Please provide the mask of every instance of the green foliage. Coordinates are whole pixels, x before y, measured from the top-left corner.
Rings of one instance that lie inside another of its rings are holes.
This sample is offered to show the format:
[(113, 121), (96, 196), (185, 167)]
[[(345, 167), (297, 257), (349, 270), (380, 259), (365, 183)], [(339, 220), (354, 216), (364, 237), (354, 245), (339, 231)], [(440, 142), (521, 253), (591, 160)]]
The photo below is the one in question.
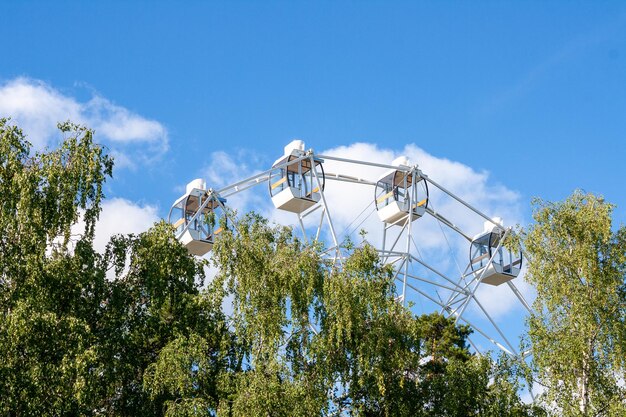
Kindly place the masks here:
[[(214, 263), (219, 272), (208, 291), (233, 300), (229, 321), (232, 332), (229, 366), (217, 377), (218, 404), (209, 408), (218, 415), (239, 416), (381, 415), (396, 416), (538, 415), (533, 408), (521, 404), (518, 394), (517, 376), (507, 362), (498, 367), (488, 358), (471, 355), (465, 341), (470, 332), (469, 327), (456, 327), (454, 321), (435, 314), (417, 317), (395, 300), (392, 269), (381, 264), (376, 251), (366, 243), (354, 249), (340, 270), (322, 260), (319, 249), (306, 246), (296, 239), (288, 228), (270, 225), (256, 214), (243, 216), (238, 225), (238, 233), (226, 232), (214, 246)], [(198, 356), (184, 354), (182, 347), (173, 358), (168, 360), (169, 351), (160, 356), (153, 372), (162, 374), (165, 385), (154, 379), (144, 381), (150, 389), (169, 385), (169, 393), (177, 393), (179, 397), (171, 410), (202, 398), (203, 383), (198, 379), (190, 385), (190, 363), (195, 375), (204, 373)], [(164, 375), (180, 375), (175, 382)], [(178, 363), (178, 371), (168, 370)], [(179, 386), (194, 387), (190, 392)]]
[(219, 345), (221, 335), (226, 332), (219, 304), (207, 297), (201, 296), (198, 290), (201, 283), (197, 278), (203, 276), (203, 263), (193, 259), (175, 239), (170, 226), (162, 222), (139, 236), (118, 237), (111, 242), (102, 260), (103, 269), (116, 268), (117, 278), (109, 282), (107, 298), (103, 302), (100, 324), (102, 328), (99, 337), (100, 368), (108, 383), (105, 392), (98, 394), (107, 401), (101, 405), (112, 414), (137, 415), (150, 415), (159, 414), (163, 408), (163, 403), (171, 400), (170, 396), (159, 394), (159, 386), (147, 392), (143, 387), (144, 373), (163, 351), (171, 351), (173, 343), (179, 343), (187, 337), (193, 337), (197, 334), (208, 334), (204, 342), (211, 346)]
[[(67, 138), (57, 150), (30, 155), (30, 146), (19, 129), (10, 125), (6, 119), (0, 119), (0, 254), (0, 349), (2, 353), (0, 364), (0, 412), (21, 415), (39, 415), (55, 409), (58, 414), (80, 414), (89, 408), (90, 392), (95, 382), (91, 373), (97, 356), (93, 343), (92, 325), (102, 291), (104, 275), (97, 270), (91, 245), (102, 198), (102, 186), (106, 177), (111, 175), (112, 161), (92, 140), (92, 131), (69, 123), (58, 125)], [(70, 246), (71, 228), (77, 221), (81, 212), (86, 230)]]
[(217, 408), (218, 401), (216, 384), (219, 374), (226, 365), (222, 360), (220, 345), (214, 340), (209, 341), (194, 333), (188, 336), (180, 336), (165, 346), (159, 354), (158, 360), (149, 365), (144, 375), (144, 383), (150, 393), (152, 399), (158, 398), (166, 393), (170, 393), (176, 398), (185, 398), (181, 401), (169, 400), (164, 403), (170, 415), (209, 415), (209, 410)]
[[(57, 149), (31, 155), (30, 146), (19, 129), (0, 119), (0, 324), (0, 415), (159, 415), (168, 396), (153, 398), (143, 388), (143, 374), (165, 346), (180, 336), (195, 332), (211, 334), (218, 338), (225, 330), (219, 304), (199, 294), (204, 264), (191, 258), (175, 239), (169, 225), (161, 224), (138, 236), (116, 237), (109, 245), (105, 254), (101, 255), (93, 251), (93, 235), (103, 196), (104, 181), (111, 175), (112, 161), (93, 140), (93, 133), (88, 129), (68, 123), (58, 126), (66, 138)], [(80, 219), (85, 230), (74, 228)], [(108, 270), (116, 276), (114, 280), (107, 279)]]
[[(360, 246), (347, 248), (351, 253), (339, 270), (323, 259), (320, 245), (306, 245), (294, 237), (290, 229), (273, 225), (251, 213), (240, 218), (236, 232), (225, 229), (213, 248), (212, 261), (218, 275), (204, 286), (205, 261), (191, 257), (175, 238), (172, 228), (162, 221), (140, 235), (114, 236), (103, 254), (93, 251), (94, 232), (103, 197), (103, 186), (112, 169), (112, 159), (94, 142), (91, 130), (68, 123), (59, 126), (66, 139), (57, 149), (33, 154), (21, 131), (0, 119), (0, 415), (231, 416), (310, 416), (314, 415), (399, 416), (536, 415), (520, 402), (515, 367), (470, 354), (465, 340), (471, 331), (437, 314), (417, 317), (395, 300), (392, 268), (381, 264), (376, 251), (364, 241)], [(78, 221), (86, 228), (76, 231)]]
[(536, 313), (529, 321), (529, 336), (540, 382), (547, 387), (544, 398), (547, 403), (556, 405), (555, 413), (568, 416), (614, 416), (626, 414), (626, 391), (619, 381), (624, 381), (626, 365), (626, 228), (613, 229), (611, 222), (612, 205), (591, 194), (577, 192), (563, 202), (553, 203), (535, 200), (534, 224), (525, 235), (525, 245), (531, 259), (527, 278), (536, 288), (538, 293), (534, 307)]

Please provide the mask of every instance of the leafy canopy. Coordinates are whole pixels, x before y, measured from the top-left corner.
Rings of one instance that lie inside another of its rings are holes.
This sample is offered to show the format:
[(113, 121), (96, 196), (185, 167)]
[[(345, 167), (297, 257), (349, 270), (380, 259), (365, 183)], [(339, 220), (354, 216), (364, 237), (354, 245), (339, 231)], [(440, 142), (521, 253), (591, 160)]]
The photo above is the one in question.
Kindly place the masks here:
[(626, 227), (614, 228), (611, 221), (613, 206), (595, 195), (578, 191), (563, 202), (554, 203), (535, 200), (534, 223), (525, 234), (524, 241), (530, 259), (527, 280), (538, 289), (534, 307), (535, 313), (529, 320), (529, 337), (539, 382), (547, 388), (544, 397), (546, 403), (555, 405), (555, 413), (567, 416), (626, 416), (626, 391), (623, 384), (626, 374)]
[(506, 361), (497, 362), (469, 353), (466, 341), (469, 329), (437, 314), (417, 317), (395, 301), (391, 267), (381, 265), (375, 250), (366, 244), (356, 247), (340, 270), (325, 262), (318, 247), (305, 245), (287, 228), (272, 225), (254, 213), (242, 216), (236, 230), (226, 230), (214, 247), (212, 262), (218, 273), (210, 282), (203, 282), (207, 261), (192, 257), (175, 238), (171, 226), (161, 222), (142, 234), (113, 237), (102, 254), (93, 249), (95, 227), (101, 207), (105, 181), (111, 177), (113, 161), (93, 140), (93, 131), (67, 122), (59, 126), (64, 140), (56, 149), (33, 153), (21, 130), (0, 118), (0, 414), (10, 416), (32, 415), (199, 416), (310, 416), (314, 415), (403, 416), (533, 415), (537, 410), (520, 403), (516, 368)]

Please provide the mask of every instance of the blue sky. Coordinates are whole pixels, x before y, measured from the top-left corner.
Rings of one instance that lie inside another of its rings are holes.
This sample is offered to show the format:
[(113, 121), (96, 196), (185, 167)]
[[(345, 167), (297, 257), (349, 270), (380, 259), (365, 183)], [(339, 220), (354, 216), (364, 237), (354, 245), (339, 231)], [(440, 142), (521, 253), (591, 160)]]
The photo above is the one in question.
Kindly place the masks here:
[[(143, 186), (135, 174), (118, 171), (111, 193), (165, 205), (175, 195), (162, 192), (198, 174), (212, 150), (231, 151), (242, 148), (262, 153), (270, 161), (292, 137), (301, 137), (317, 150), (361, 140), (397, 148), (412, 142), (433, 154), (462, 162), (479, 170), (488, 170), (494, 179), (520, 192), (526, 202), (532, 195), (559, 200), (578, 187), (605, 195), (610, 200), (626, 208), (622, 182), (626, 175), (623, 160), (626, 155), (626, 5), (620, 2), (313, 2), (190, 2), (184, 7), (172, 2), (22, 2), (5, 2), (0, 37), (4, 40), (0, 76), (5, 81), (21, 75), (40, 80), (79, 99), (90, 94), (92, 89), (117, 104), (163, 124), (169, 132), (170, 151), (158, 167), (141, 170), (149, 181)], [(616, 213), (623, 222), (626, 216)]]
[[(481, 184), (463, 183), (466, 191), (482, 187), (496, 194), (502, 190), (516, 194), (514, 221), (529, 222), (531, 196), (562, 200), (576, 188), (602, 194), (617, 205), (615, 220), (626, 223), (625, 169), (626, 145), (626, 4), (622, 2), (251, 2), (53, 2), (3, 2), (0, 20), (1, 57), (0, 62), (0, 110), (24, 126), (33, 141), (51, 134), (46, 124), (66, 114), (92, 124), (102, 141), (114, 150), (122, 162), (106, 191), (125, 210), (147, 215), (134, 226), (140, 229), (165, 214), (185, 183), (196, 177), (214, 175), (216, 166), (232, 179), (269, 166), (292, 138), (301, 138), (318, 151), (363, 142), (398, 153), (413, 143), (431, 157), (452, 160), (472, 169)], [(26, 107), (14, 112), (20, 91)], [(451, 174), (436, 171), (427, 173), (434, 179)], [(41, 146), (55, 143), (48, 137), (41, 140)]]

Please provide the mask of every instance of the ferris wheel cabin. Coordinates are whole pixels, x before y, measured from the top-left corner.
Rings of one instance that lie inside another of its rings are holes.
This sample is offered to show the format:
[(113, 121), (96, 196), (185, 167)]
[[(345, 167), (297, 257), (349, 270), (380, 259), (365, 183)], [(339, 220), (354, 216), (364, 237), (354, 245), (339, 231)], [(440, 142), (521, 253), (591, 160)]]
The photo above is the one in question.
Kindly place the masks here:
[(224, 210), (225, 199), (218, 196), (212, 191), (206, 189), (206, 183), (201, 179), (197, 179), (187, 184), (186, 193), (175, 202), (170, 211), (168, 220), (174, 227), (177, 238), (188, 250), (192, 255), (203, 256), (213, 248), (214, 240), (222, 231), (226, 220)]
[(284, 156), (278, 159), (273, 165), (269, 180), (269, 190), (274, 206), (278, 209), (289, 211), (295, 213), (301, 213), (319, 202), (324, 189), (325, 181), (322, 160), (311, 156), (307, 156), (304, 141), (294, 140), (284, 148)]
[[(470, 264), (475, 276), (479, 277), (482, 276), (481, 282), (492, 285), (497, 286), (516, 278), (520, 274), (522, 263), (521, 247), (519, 250), (512, 250), (507, 248), (502, 245), (502, 241), (505, 231), (502, 227), (495, 225), (491, 222), (487, 221), (484, 226), (484, 231), (473, 239), (471, 244), (470, 253)], [(492, 262), (488, 261), (493, 258)]]
[(401, 220), (410, 216), (411, 221), (418, 219), (424, 215), (428, 204), (428, 187), (426, 181), (418, 174), (417, 170), (411, 169), (409, 160), (405, 157), (400, 157), (393, 161), (391, 165), (398, 166), (399, 169), (390, 171), (384, 174), (377, 182), (375, 192), (375, 204), (380, 220), (389, 224), (405, 224)]

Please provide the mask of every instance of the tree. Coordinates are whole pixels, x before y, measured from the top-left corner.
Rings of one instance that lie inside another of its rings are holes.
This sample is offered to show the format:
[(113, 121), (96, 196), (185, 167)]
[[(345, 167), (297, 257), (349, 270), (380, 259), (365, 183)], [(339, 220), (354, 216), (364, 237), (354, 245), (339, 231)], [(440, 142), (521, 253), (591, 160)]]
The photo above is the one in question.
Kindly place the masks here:
[[(231, 329), (228, 365), (215, 375), (213, 365), (206, 363), (205, 335), (199, 334), (192, 339), (180, 338), (166, 347), (146, 375), (144, 386), (156, 395), (166, 394), (176, 398), (168, 403), (167, 413), (173, 415), (273, 416), (346, 415), (361, 416), (465, 416), (536, 415), (534, 408), (525, 405), (519, 400), (517, 379), (508, 362), (498, 366), (487, 357), (476, 356), (469, 352), (466, 339), (470, 332), (468, 326), (456, 327), (453, 320), (436, 314), (417, 317), (396, 301), (392, 268), (382, 265), (375, 250), (365, 243), (353, 251), (340, 269), (323, 261), (319, 248), (305, 245), (293, 236), (289, 228), (268, 225), (267, 220), (249, 213), (238, 222), (237, 233), (226, 231), (213, 247), (215, 267), (220, 272), (205, 292), (232, 300), (232, 313), (227, 320)], [(217, 398), (205, 395), (217, 380)]]
[(623, 384), (626, 366), (626, 227), (613, 228), (611, 214), (614, 207), (596, 196), (578, 191), (564, 201), (555, 204), (536, 199), (533, 216), (535, 221), (524, 236), (524, 242), (530, 259), (527, 280), (535, 286), (537, 291), (533, 314), (529, 322), (529, 337), (540, 383), (548, 388), (543, 396), (546, 403), (557, 405), (556, 414), (570, 416), (620, 416), (626, 414), (626, 391)]
[[(152, 397), (142, 388), (143, 374), (166, 345), (176, 338), (199, 332), (220, 339), (223, 330), (220, 306), (199, 295), (204, 264), (190, 256), (174, 237), (170, 226), (162, 223), (137, 236), (119, 236), (112, 240), (104, 254), (95, 253), (93, 246), (95, 226), (102, 205), (104, 181), (112, 174), (113, 162), (103, 148), (94, 143), (92, 130), (69, 123), (58, 125), (66, 138), (57, 149), (33, 153), (21, 130), (0, 118), (0, 415), (160, 415), (169, 396)], [(85, 229), (76, 231), (76, 225), (81, 218)], [(114, 271), (115, 279), (107, 279), (108, 270)]]
[[(30, 155), (30, 146), (17, 127), (9, 125), (7, 119), (0, 119), (0, 304), (1, 311), (0, 320), (0, 413), (12, 415), (41, 415), (54, 408), (58, 414), (78, 414), (84, 412), (91, 383), (90, 369), (95, 357), (90, 325), (94, 318), (104, 279), (93, 267), (92, 239), (102, 197), (102, 186), (106, 177), (111, 175), (112, 161), (100, 147), (94, 145), (91, 131), (69, 123), (59, 125), (60, 131), (69, 136), (57, 150)], [(86, 228), (75, 243), (74, 250), (70, 250), (71, 228), (77, 221), (81, 212)]]
[[(144, 375), (160, 355), (167, 356), (173, 348), (166, 349), (172, 342), (180, 340), (196, 340), (195, 335), (202, 334), (204, 338), (202, 342), (208, 355), (202, 360), (220, 370), (223, 366), (219, 358), (213, 355), (215, 349), (220, 347), (222, 339), (227, 333), (220, 304), (206, 294), (201, 294), (199, 290), (202, 284), (204, 262), (193, 258), (175, 238), (170, 225), (160, 222), (147, 231), (137, 236), (117, 236), (110, 243), (101, 259), (101, 270), (115, 269), (115, 279), (106, 282), (107, 293), (103, 299), (98, 320), (95, 327), (98, 361), (94, 371), (103, 376), (99, 383), (100, 390), (96, 396), (96, 409), (105, 410), (108, 415), (146, 416), (161, 415), (166, 404), (172, 400), (172, 396), (148, 391), (143, 388)], [(212, 390), (206, 390), (206, 396), (216, 396)], [(181, 350), (188, 345), (180, 345)]]

